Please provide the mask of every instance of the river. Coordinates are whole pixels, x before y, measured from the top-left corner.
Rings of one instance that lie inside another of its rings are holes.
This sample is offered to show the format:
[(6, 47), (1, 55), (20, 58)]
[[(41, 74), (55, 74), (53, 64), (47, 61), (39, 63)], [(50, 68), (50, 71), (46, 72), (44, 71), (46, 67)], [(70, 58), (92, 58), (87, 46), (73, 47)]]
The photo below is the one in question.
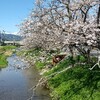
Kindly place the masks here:
[[(30, 98), (32, 96), (33, 92), (33, 91), (29, 89), (34, 86), (35, 86), (40, 78), (40, 76), (37, 70), (33, 67), (28, 68), (29, 65), (26, 63), (21, 60), (23, 59), (21, 59), (14, 54), (10, 57), (8, 57), (8, 65), (7, 67), (0, 70), (0, 100), (26, 100)], [(33, 99), (31, 100), (50, 100), (49, 94), (49, 90), (46, 89), (42, 87), (38, 87), (34, 94)]]

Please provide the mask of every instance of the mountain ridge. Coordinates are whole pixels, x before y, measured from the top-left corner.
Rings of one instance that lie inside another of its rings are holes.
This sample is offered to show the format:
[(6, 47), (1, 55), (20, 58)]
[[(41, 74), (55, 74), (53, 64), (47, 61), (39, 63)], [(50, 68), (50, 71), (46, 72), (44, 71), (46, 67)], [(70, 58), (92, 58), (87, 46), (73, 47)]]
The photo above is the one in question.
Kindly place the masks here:
[(22, 40), (22, 37), (18, 35), (10, 34), (0, 34), (0, 39), (1, 39), (5, 41), (18, 41)]

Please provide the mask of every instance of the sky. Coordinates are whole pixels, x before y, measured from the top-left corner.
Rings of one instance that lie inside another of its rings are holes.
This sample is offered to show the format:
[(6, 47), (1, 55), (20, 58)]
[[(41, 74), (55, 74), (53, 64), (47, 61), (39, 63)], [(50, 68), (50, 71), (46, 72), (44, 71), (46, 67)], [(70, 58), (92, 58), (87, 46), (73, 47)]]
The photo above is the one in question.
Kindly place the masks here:
[(16, 25), (20, 24), (24, 19), (28, 17), (29, 14), (34, 7), (34, 4), (35, 0), (0, 0), (0, 30), (4, 30), (8, 33), (15, 33), (19, 31), (19, 29)]

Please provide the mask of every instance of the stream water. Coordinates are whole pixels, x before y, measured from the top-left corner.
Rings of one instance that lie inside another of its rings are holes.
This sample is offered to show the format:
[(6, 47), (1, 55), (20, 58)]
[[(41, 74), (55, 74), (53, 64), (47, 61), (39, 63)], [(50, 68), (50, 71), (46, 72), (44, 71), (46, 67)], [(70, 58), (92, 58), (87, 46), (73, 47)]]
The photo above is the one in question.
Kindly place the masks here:
[[(32, 87), (36, 85), (40, 77), (40, 75), (39, 75), (37, 70), (33, 67), (27, 68), (29, 65), (26, 63), (21, 60), (23, 59), (21, 59), (14, 54), (15, 55), (13, 55), (7, 59), (8, 61), (8, 66), (5, 68), (0, 70), (0, 100), (26, 100), (30, 98), (32, 96), (33, 92), (32, 90), (28, 90)], [(43, 88), (44, 87), (38, 87), (36, 91), (35, 92), (34, 96), (32, 100), (50, 100), (49, 93), (49, 91), (48, 90)]]

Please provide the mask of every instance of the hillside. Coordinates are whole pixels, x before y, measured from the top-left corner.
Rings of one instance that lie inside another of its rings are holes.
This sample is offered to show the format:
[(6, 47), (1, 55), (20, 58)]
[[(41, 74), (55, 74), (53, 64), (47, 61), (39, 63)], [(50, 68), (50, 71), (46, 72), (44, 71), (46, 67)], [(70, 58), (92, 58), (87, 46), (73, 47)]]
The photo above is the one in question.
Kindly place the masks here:
[(13, 41), (13, 40), (18, 41), (19, 41), (23, 38), (22, 37), (18, 35), (8, 34), (0, 34), (0, 40), (2, 37), (2, 40)]

